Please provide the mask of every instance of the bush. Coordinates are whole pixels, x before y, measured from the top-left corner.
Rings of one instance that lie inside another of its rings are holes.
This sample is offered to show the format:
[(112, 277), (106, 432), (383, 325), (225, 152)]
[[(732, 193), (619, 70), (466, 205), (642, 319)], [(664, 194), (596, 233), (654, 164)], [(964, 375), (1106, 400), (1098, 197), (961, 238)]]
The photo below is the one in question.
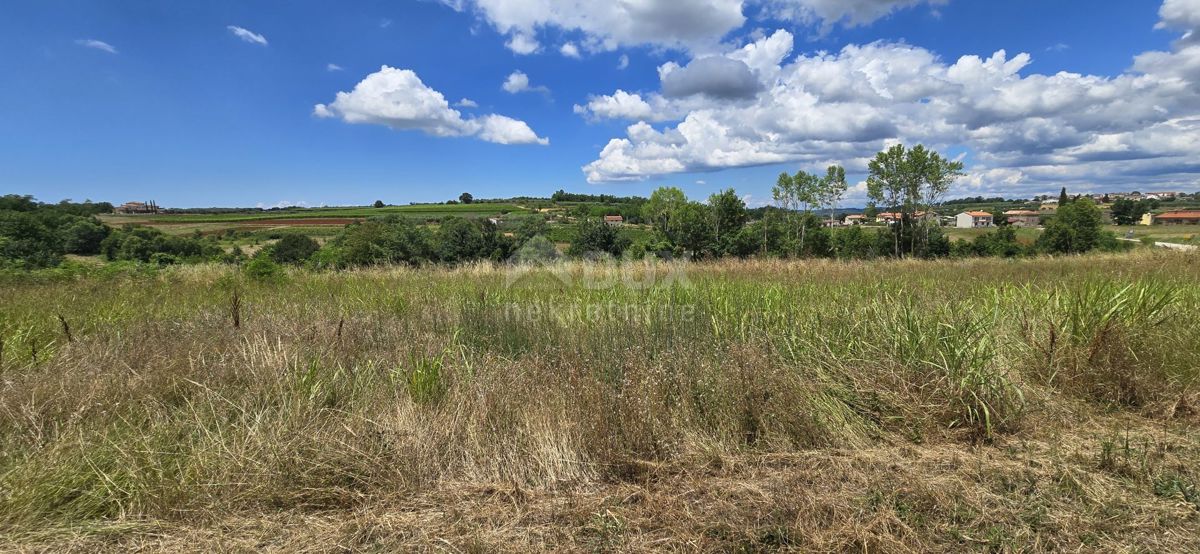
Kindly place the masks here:
[(282, 264), (300, 264), (308, 260), (321, 246), (311, 237), (297, 233), (286, 233), (270, 250), (270, 256), (274, 262)]
[(615, 256), (620, 256), (629, 244), (629, 240), (619, 234), (616, 228), (596, 218), (586, 218), (576, 226), (576, 233), (568, 252), (576, 256), (588, 254), (605, 253)]
[(261, 281), (279, 281), (284, 275), (283, 268), (268, 257), (260, 254), (252, 259), (242, 269), (248, 277), (254, 280)]

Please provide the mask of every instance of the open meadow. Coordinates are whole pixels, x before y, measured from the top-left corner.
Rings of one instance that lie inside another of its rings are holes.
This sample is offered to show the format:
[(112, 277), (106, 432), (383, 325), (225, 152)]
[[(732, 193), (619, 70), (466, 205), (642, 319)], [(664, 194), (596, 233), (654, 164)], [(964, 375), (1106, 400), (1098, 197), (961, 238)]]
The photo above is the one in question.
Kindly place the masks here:
[(1130, 253), (1051, 258), (857, 262), (760, 260), (616, 265), (574, 262), (531, 269), (485, 263), (450, 268), (386, 268), (328, 272), (288, 269), (283, 276), (254, 279), (230, 265), (69, 267), (0, 277), (0, 548), (20, 550), (511, 551), (1115, 551), (1194, 552), (1200, 532), (1200, 255), (1147, 250)]

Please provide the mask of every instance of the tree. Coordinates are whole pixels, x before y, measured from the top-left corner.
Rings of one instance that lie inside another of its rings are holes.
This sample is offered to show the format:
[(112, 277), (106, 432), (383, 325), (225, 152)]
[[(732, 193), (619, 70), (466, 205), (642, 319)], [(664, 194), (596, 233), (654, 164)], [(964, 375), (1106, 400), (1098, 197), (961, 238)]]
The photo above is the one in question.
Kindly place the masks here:
[(695, 202), (689, 202), (679, 208), (674, 215), (675, 223), (675, 244), (689, 252), (696, 257), (701, 257), (712, 250), (714, 224), (712, 212), (704, 206)]
[(1061, 189), (1059, 197), (1058, 204), (1060, 208), (1070, 202), (1070, 198), (1067, 193), (1066, 187), (1064, 185)]
[(459, 197), (459, 201), (463, 204), (471, 204), (474, 200), (473, 195), (467, 192), (463, 192)]
[[(877, 203), (881, 203), (900, 214), (893, 230), (893, 256), (902, 256), (901, 237), (908, 237), (908, 252), (925, 256), (932, 243), (931, 230), (924, 217), (913, 218), (920, 211), (931, 212), (933, 207), (948, 190), (953, 181), (962, 174), (963, 163), (943, 158), (936, 152), (925, 149), (923, 145), (918, 145), (909, 150), (898, 144), (880, 153), (869, 163), (868, 196)], [(923, 228), (924, 232), (908, 232), (909, 225)]]
[(377, 200), (373, 203), (373, 207), (379, 209), (377, 208), (382, 208), (386, 206), (382, 200)]
[(1038, 238), (1036, 244), (1040, 250), (1052, 253), (1082, 253), (1097, 248), (1103, 242), (1103, 219), (1099, 208), (1088, 198), (1083, 198), (1078, 201), (1059, 206), (1053, 218), (1046, 224), (1043, 232)]
[[(24, 211), (0, 211), (0, 266), (11, 265), (24, 269), (34, 269), (57, 266), (61, 261), (63, 252), (61, 241), (58, 236), (32, 213)], [(4, 199), (21, 198), (10, 194)]]
[[(373, 218), (364, 222), (347, 226), (321, 253), (328, 251), (336, 254), (334, 262), (329, 265), (345, 265), (354, 266), (396, 263), (416, 264), (432, 260), (437, 257), (432, 239), (426, 227), (413, 224), (407, 219), (395, 216), (384, 218)], [(319, 254), (318, 258), (325, 258), (330, 254)]]
[(830, 210), (830, 221), (834, 221), (834, 214), (838, 206), (848, 187), (846, 182), (845, 173), (845, 169), (839, 165), (832, 165), (827, 168), (825, 177), (821, 180), (820, 192), (819, 197), (821, 206)]
[(308, 260), (320, 247), (318, 243), (309, 236), (298, 233), (286, 233), (270, 250), (270, 256), (273, 261), (280, 264), (300, 264)]
[(522, 219), (518, 225), (515, 234), (518, 241), (523, 242), (527, 241), (537, 236), (545, 235), (548, 231), (548, 225), (544, 217), (540, 215), (533, 215)]
[(661, 187), (653, 192), (649, 200), (643, 205), (641, 210), (643, 219), (648, 222), (661, 234), (669, 240), (673, 240), (672, 217), (680, 207), (687, 204), (686, 195), (679, 189), (675, 187)]
[(995, 226), (1000, 227), (1008, 226), (1010, 223), (1002, 208), (993, 208), (990, 212)]
[(1134, 225), (1141, 219), (1143, 215), (1157, 207), (1157, 201), (1146, 201), (1148, 200), (1135, 201), (1125, 198), (1121, 198), (1113, 202), (1111, 208), (1112, 218), (1115, 224), (1120, 225)]
[(600, 253), (606, 253), (619, 257), (628, 245), (628, 241), (621, 236), (614, 226), (609, 225), (598, 218), (587, 218), (577, 223), (575, 235), (568, 252), (573, 255), (582, 255)]
[(730, 188), (714, 194), (709, 197), (709, 206), (712, 212), (714, 228), (714, 239), (723, 251), (725, 246), (729, 241), (744, 225), (748, 218), (745, 202)]
[(868, 203), (863, 212), (864, 217), (871, 220), (875, 219), (878, 215), (879, 211), (874, 202)]
[[(885, 151), (878, 153), (874, 159), (869, 162), (868, 169), (869, 173), (867, 182), (868, 196), (871, 200), (888, 208), (890, 212), (895, 213), (899, 211), (906, 186), (905, 149), (903, 145), (897, 144)], [(899, 258), (900, 254), (899, 234), (898, 230), (893, 230), (893, 255)]]
[(473, 221), (458, 217), (451, 216), (442, 220), (439, 230), (439, 256), (444, 261), (453, 263), (476, 259), (487, 254), (484, 250), (485, 242), (482, 230), (478, 224)]
[(66, 253), (85, 255), (94, 255), (99, 253), (102, 241), (108, 236), (110, 229), (93, 219), (80, 218), (61, 228), (60, 233), (63, 248)]

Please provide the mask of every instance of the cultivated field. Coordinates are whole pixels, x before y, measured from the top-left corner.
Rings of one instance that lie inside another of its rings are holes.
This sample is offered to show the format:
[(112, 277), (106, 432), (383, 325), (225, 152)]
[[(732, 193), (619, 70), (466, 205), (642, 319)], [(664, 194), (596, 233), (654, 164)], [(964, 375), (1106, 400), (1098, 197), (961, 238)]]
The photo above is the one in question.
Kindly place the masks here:
[(450, 269), (385, 269), (332, 273), (291, 272), (281, 280), (251, 281), (230, 266), (175, 266), (156, 271), (108, 266), (83, 275), (64, 270), (0, 276), (0, 548), (61, 550), (474, 551), (1086, 551), (1195, 552), (1200, 529), (1200, 255), (1145, 250), (1133, 254), (1026, 260), (900, 261), (864, 263), (759, 261), (623, 267), (576, 264), (527, 272), (490, 264)]

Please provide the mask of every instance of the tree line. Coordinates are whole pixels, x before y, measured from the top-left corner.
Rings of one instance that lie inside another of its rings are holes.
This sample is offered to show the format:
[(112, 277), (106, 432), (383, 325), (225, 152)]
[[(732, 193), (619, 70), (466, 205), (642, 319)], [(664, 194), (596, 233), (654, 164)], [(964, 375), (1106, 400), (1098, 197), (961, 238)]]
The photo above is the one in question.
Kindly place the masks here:
[[(1015, 256), (1048, 253), (1073, 253), (1129, 247), (1104, 230), (1101, 211), (1088, 197), (1072, 199), (1063, 192), (1058, 210), (1033, 243), (1021, 243), (1014, 228), (1003, 225), (970, 241), (949, 241), (933, 211), (956, 178), (962, 175), (962, 165), (920, 145), (910, 148), (899, 144), (879, 153), (868, 163), (867, 193), (872, 205), (889, 210), (893, 223), (883, 227), (827, 226), (848, 188), (844, 167), (832, 164), (822, 173), (780, 173), (772, 189), (773, 205), (751, 211), (733, 188), (711, 194), (704, 203), (690, 200), (678, 187), (660, 187), (647, 198), (555, 193), (563, 201), (628, 201), (614, 206), (576, 205), (565, 256), (586, 256), (598, 253), (635, 258), (647, 256), (699, 259), (762, 257), (864, 259), (884, 257)], [(323, 245), (303, 234), (286, 233), (251, 257), (236, 246), (228, 253), (214, 236), (172, 236), (153, 228), (128, 225), (116, 230), (103, 225), (94, 215), (113, 210), (109, 203), (40, 203), (27, 196), (0, 196), (0, 268), (34, 269), (58, 265), (66, 254), (101, 255), (108, 260), (168, 264), (203, 261), (247, 262), (269, 275), (273, 264), (307, 265), (318, 269), (393, 264), (454, 264), (479, 260), (503, 261), (553, 258), (560, 255), (545, 217), (539, 214), (522, 218), (502, 229), (494, 221), (448, 216), (430, 227), (392, 213), (348, 225)], [(621, 213), (626, 221), (644, 223), (650, 231), (633, 232), (630, 227), (609, 224), (600, 216)], [(1146, 205), (1114, 206), (1114, 216), (1123, 221), (1138, 217)]]

